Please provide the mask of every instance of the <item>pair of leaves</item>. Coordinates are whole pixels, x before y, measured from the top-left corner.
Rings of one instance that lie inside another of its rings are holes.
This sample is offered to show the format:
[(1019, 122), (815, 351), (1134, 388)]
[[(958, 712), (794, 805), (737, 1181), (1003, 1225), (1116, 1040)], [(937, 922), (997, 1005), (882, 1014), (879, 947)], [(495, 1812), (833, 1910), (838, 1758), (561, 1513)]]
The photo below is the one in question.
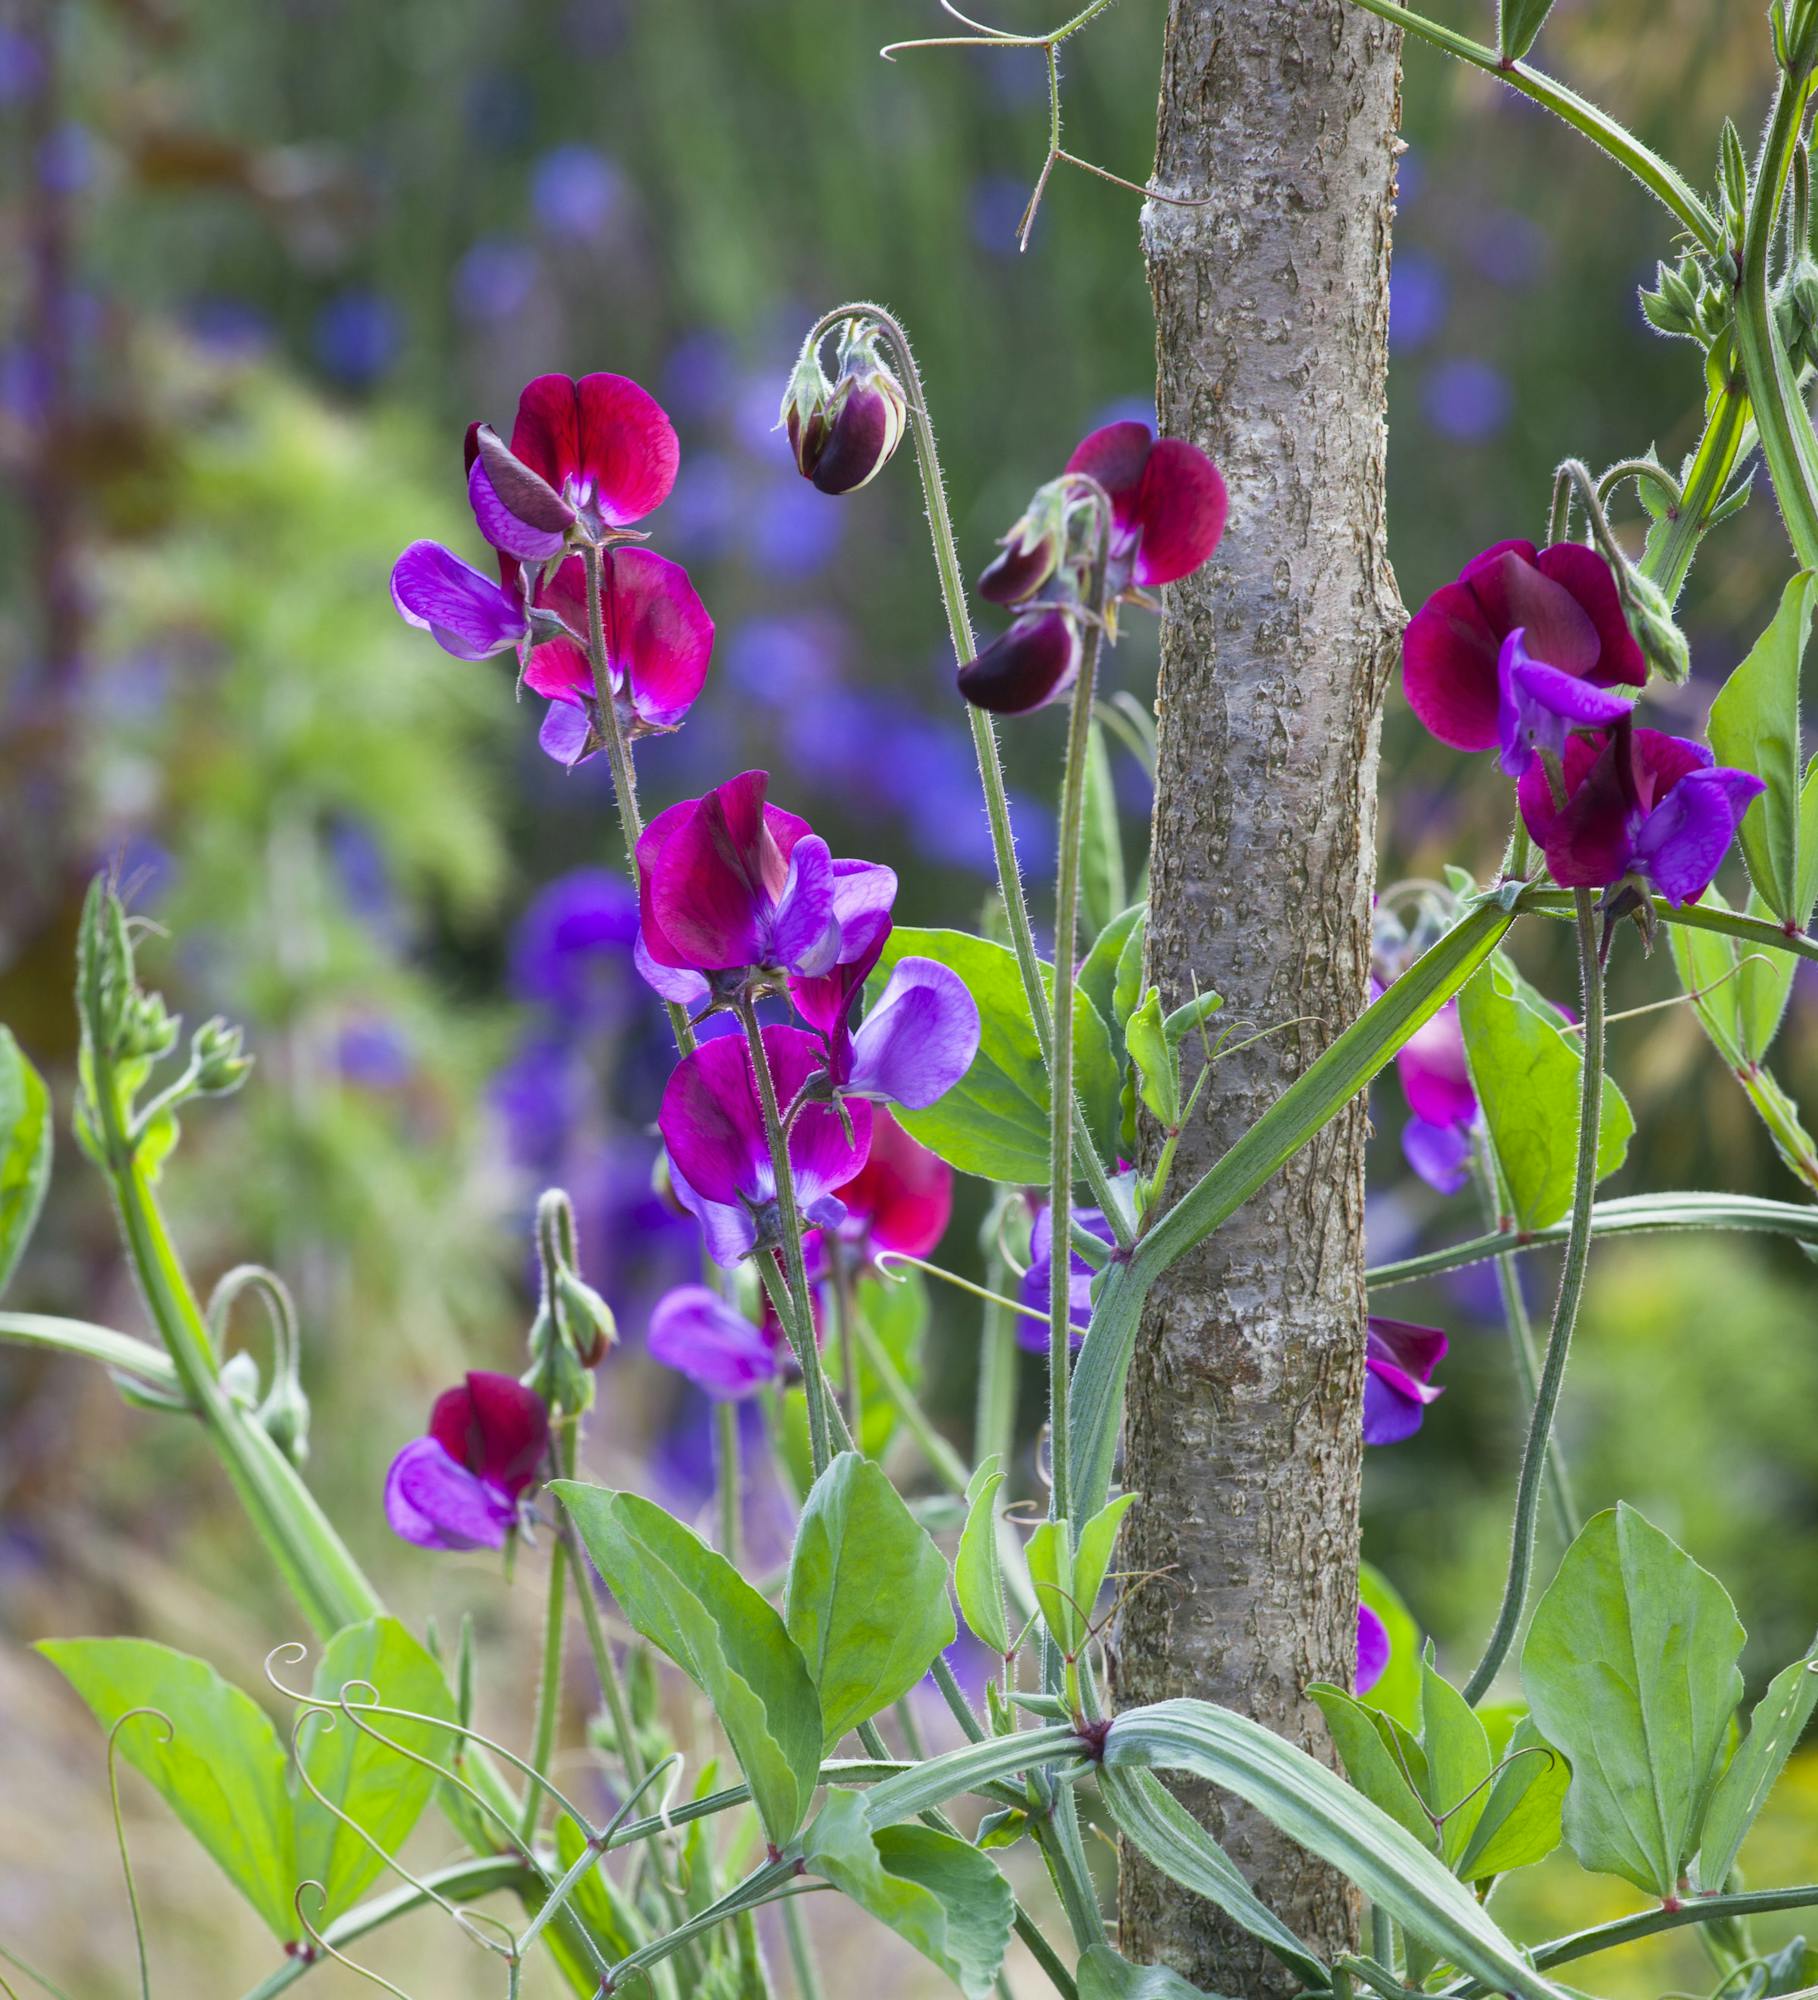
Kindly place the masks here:
[(1745, 1635), (1722, 1585), (1633, 1509), (1623, 1505), (1594, 1517), (1576, 1539), (1535, 1611), (1522, 1654), (1523, 1680), (1538, 1728), (1570, 1759), (1573, 1774), (1564, 1814), (1565, 1837), (1585, 1868), (1622, 1877), (1652, 1896), (1672, 1896), (1698, 1848), (1731, 1720), (1743, 1688), (1738, 1662)]
[[(896, 928), (887, 939), (876, 975), (880, 983), (904, 956), (937, 960), (962, 978), (980, 1012), (980, 1043), (968, 1073), (933, 1105), (921, 1110), (898, 1109), (897, 1117), (914, 1137), (960, 1171), (1011, 1184), (1043, 1185), (1049, 1177), (1049, 1078), (1014, 955), (1007, 947), (959, 931)], [(1073, 1020), (1075, 1090), (1094, 1141), (1105, 1158), (1113, 1156), (1118, 1123), (1119, 1075), (1106, 1022), (1083, 985), (1076, 984)], [(1052, 968), (1042, 967), (1043, 979), (1052, 994)]]
[(52, 1109), (46, 1086), (9, 1031), (0, 1026), (0, 1292), (4, 1292), (35, 1225), (49, 1180), (52, 1155)]
[(781, 1847), (802, 1825), (818, 1781), (823, 1750), (913, 1687), (956, 1633), (941, 1555), (877, 1466), (849, 1451), (834, 1460), (806, 1496), (781, 1614), (692, 1530), (647, 1499), (570, 1480), (553, 1482), (550, 1489), (572, 1517), (592, 1560), (632, 1626), (686, 1673), (710, 1700), (742, 1768), (769, 1841)]
[(1120, 1495), (1094, 1514), (1080, 1530), (1077, 1550), (1073, 1544), (1071, 1525), (1066, 1518), (1045, 1520), (1031, 1536), (1027, 1550), (1029, 1570), (1042, 1620), (1064, 1656), (1074, 1660), (1084, 1646), (1095, 1603), (1108, 1573), (1121, 1520), (1138, 1497), (1134, 1492)]
[(1439, 1858), (1462, 1882), (1477, 1883), (1543, 1859), (1560, 1843), (1562, 1806), (1569, 1774), (1565, 1761), (1546, 1744), (1527, 1715), (1505, 1711), (1481, 1717), (1426, 1659), (1420, 1663), (1420, 1727), (1417, 1736), (1394, 1718), (1335, 1687), (1317, 1685), (1310, 1690), (1328, 1721), (1350, 1780), (1360, 1791)]
[[(290, 1781), (289, 1756), (266, 1712), (205, 1662), (147, 1639), (111, 1638), (43, 1642), (37, 1649), (64, 1674), (108, 1731), (135, 1709), (156, 1711), (126, 1720), (117, 1739), (119, 1753), (147, 1778), (283, 1944), (304, 1941), (293, 1900), (302, 1881), (319, 1881), (326, 1892), (321, 1921), (349, 1907), (407, 1838), (435, 1788), (434, 1772), (377, 1739), (380, 1734), (417, 1756), (437, 1760), (447, 1755), (448, 1734), (429, 1723), (379, 1716), (363, 1729), (341, 1714), (302, 1724), (298, 1752), (314, 1783), (346, 1820)], [(441, 1670), (396, 1619), (379, 1618), (342, 1629), (326, 1648), (313, 1684), (317, 1696), (332, 1703), (349, 1683), (366, 1682), (384, 1704), (452, 1722), (455, 1710)]]
[(1764, 904), (1780, 922), (1804, 931), (1818, 902), (1818, 757), (1801, 773), (1800, 676), (1818, 596), (1818, 574), (1802, 570), (1787, 586), (1773, 621), (1721, 690), (1712, 706), (1707, 733), (1718, 762), (1752, 772), (1768, 786), (1741, 821), (1740, 841), (1750, 877)]
[(988, 2000), (1001, 1967), (1015, 1915), (1011, 1887), (985, 1852), (961, 1839), (924, 1825), (892, 1824), (872, 1830), (863, 1793), (833, 1787), (804, 1842), (805, 1866), (832, 1883), (929, 1959), (972, 2000)]
[[(1480, 969), (1459, 993), (1459, 1016), (1471, 1072), (1516, 1227), (1525, 1232), (1545, 1227), (1567, 1214), (1573, 1197), (1583, 1060), (1580, 1038), (1564, 1033), (1558, 1013), (1500, 956)], [(1628, 1104), (1612, 1078), (1604, 1079), (1595, 1177), (1601, 1182), (1622, 1165), (1634, 1127)]]

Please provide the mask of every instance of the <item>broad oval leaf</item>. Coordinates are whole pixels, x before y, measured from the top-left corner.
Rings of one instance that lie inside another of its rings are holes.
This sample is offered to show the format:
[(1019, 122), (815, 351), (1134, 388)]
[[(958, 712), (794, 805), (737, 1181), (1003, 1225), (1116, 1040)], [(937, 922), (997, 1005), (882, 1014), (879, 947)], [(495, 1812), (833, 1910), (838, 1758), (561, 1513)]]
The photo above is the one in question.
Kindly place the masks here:
[[(887, 939), (875, 976), (881, 982), (903, 956), (930, 958), (949, 967), (964, 981), (981, 1015), (979, 1050), (965, 1076), (933, 1105), (921, 1110), (898, 1109), (897, 1118), (911, 1134), (960, 1171), (1011, 1184), (1046, 1184), (1049, 1171), (1049, 1098), (1047, 1069), (1027, 1003), (1016, 958), (1007, 947), (958, 931), (896, 928)], [(1118, 1119), (1119, 1073), (1107, 1027), (1084, 987), (1075, 983), (1074, 1062), (1076, 1092), (1101, 1155), (1112, 1157)], [(1051, 968), (1042, 969), (1051, 994)]]
[(804, 1863), (925, 1955), (972, 2000), (988, 2000), (1002, 1964), (1015, 1915), (1011, 1887), (987, 1855), (964, 1840), (921, 1825), (888, 1825), (872, 1831), (863, 1794), (834, 1786), (804, 1840)]
[(1746, 1836), (1818, 1706), (1818, 1658), (1797, 1659), (1774, 1678), (1754, 1710), (1748, 1734), (1715, 1787), (1705, 1819), (1698, 1861), (1698, 1878), (1705, 1890), (1722, 1891)]
[(292, 1804), (286, 1782), (288, 1756), (264, 1710), (202, 1660), (138, 1637), (42, 1641), (36, 1649), (66, 1677), (108, 1731), (133, 1709), (154, 1708), (170, 1725), (168, 1742), (156, 1715), (128, 1721), (117, 1736), (118, 1753), (149, 1781), (281, 1942), (288, 1945), (303, 1938), (292, 1900), (298, 1881)]
[[(1517, 1227), (1525, 1232), (1545, 1227), (1567, 1214), (1573, 1195), (1583, 1057), (1577, 1038), (1564, 1034), (1555, 1011), (1503, 960), (1493, 959), (1460, 991), (1459, 1007), (1469, 1066)], [(1597, 1179), (1601, 1182), (1622, 1165), (1634, 1127), (1627, 1103), (1614, 1081), (1606, 1075), (1598, 1140)]]
[[(457, 1739), (433, 1723), (388, 1716), (360, 1717), (360, 1725), (338, 1716), (300, 1725), (297, 1752), (315, 1785), (356, 1824), (349, 1828), (300, 1787), (297, 1794), (296, 1864), (298, 1879), (319, 1881), (325, 1889), (324, 1915), (333, 1916), (348, 1907), (384, 1868), (382, 1853), (398, 1853), (427, 1804), (436, 1783), (435, 1774), (404, 1751), (445, 1766)], [(415, 1638), (394, 1618), (384, 1616), (345, 1628), (328, 1644), (315, 1675), (314, 1692), (325, 1701), (338, 1701), (345, 1689), (351, 1710), (373, 1701), (452, 1723), (456, 1709), (442, 1671)]]
[(1114, 1003), (1119, 960), (1132, 932), (1146, 917), (1146, 904), (1136, 903), (1120, 912), (1097, 935), (1077, 973), (1077, 985), (1088, 995), (1099, 1014), (1108, 1024), (1116, 1020)]
[(823, 1734), (820, 1704), (803, 1658), (779, 1615), (729, 1562), (690, 1529), (647, 1499), (573, 1480), (558, 1480), (548, 1489), (569, 1512), (598, 1571), (634, 1628), (674, 1662), (706, 1693), (737, 1756), (769, 1839), (780, 1847), (801, 1826), (817, 1782)]
[(996, 1495), (1007, 1479), (994, 1452), (973, 1474), (966, 1489), (968, 1512), (955, 1555), (954, 1579), (961, 1610), (972, 1633), (991, 1651), (1004, 1658), (1011, 1651), (998, 1542)]
[(9, 1031), (0, 1026), (0, 1293), (4, 1292), (34, 1228), (49, 1181), (52, 1157), (52, 1116), (48, 1089)]
[(1369, 1690), (1369, 1706), (1385, 1713), (1410, 1730), (1418, 1728), (1420, 1717), (1421, 1638), (1418, 1625), (1398, 1591), (1375, 1566), (1367, 1562), (1360, 1564), (1359, 1599), (1380, 1617), (1389, 1639), (1389, 1660), (1376, 1684)]
[(1593, 1517), (1575, 1541), (1534, 1613), (1521, 1658), (1523, 1678), (1536, 1726), (1569, 1760), (1573, 1771), (1563, 1816), (1566, 1838), (1583, 1867), (1621, 1877), (1651, 1895), (1672, 1896), (1695, 1850), (1731, 1718), (1743, 1691), (1738, 1661), (1744, 1634), (1723, 1586), (1632, 1508), (1622, 1505)]
[(1499, 1769), (1487, 1792), (1480, 1816), (1455, 1870), (1463, 1881), (1475, 1883), (1539, 1862), (1558, 1847), (1563, 1836), (1562, 1813), (1571, 1774), (1567, 1760), (1542, 1738), (1531, 1717), (1523, 1713), (1500, 1745), (1495, 1745)]
[(1112, 1723), (1104, 1748), (1104, 1765), (1184, 1769), (1229, 1790), (1261, 1811), (1302, 1847), (1334, 1865), (1377, 1904), (1441, 1957), (1492, 1989), (1532, 2000), (1558, 2000), (1558, 1990), (1533, 1970), (1473, 1896), (1406, 1830), (1305, 1752), (1244, 1717), (1206, 1702), (1178, 1700), (1127, 1711)]
[(1422, 1662), (1422, 1727), (1420, 1741), (1427, 1765), (1426, 1795), (1433, 1814), (1439, 1821), (1440, 1853), (1455, 1873), (1484, 1809), (1487, 1785), (1493, 1766), (1490, 1743), (1484, 1725), (1460, 1693), (1439, 1674), (1429, 1659)]
[(848, 1450), (833, 1458), (805, 1499), (788, 1570), (784, 1616), (788, 1633), (801, 1652), (820, 1698), (825, 1750), (912, 1688), (958, 1634), (947, 1590), (947, 1563), (878, 1465)]

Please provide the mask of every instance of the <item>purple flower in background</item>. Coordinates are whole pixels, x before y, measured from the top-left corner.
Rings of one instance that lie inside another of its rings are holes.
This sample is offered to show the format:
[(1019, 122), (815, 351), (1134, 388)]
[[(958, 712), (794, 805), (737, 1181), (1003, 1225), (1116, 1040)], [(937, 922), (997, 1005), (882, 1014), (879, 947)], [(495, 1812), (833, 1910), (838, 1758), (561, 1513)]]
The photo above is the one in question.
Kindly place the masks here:
[[(1389, 339), (1393, 348), (1410, 350), (1426, 343), (1437, 333), (1445, 317), (1447, 302), (1447, 281), (1443, 270), (1434, 260), (1418, 253), (1397, 251), (1391, 275)], [(1404, 159), (1402, 172), (1408, 171)]]
[(1397, 1073), (1412, 1116), (1403, 1131), (1402, 1148), (1409, 1165), (1435, 1192), (1450, 1195), (1461, 1191), (1469, 1175), (1473, 1131), (1479, 1108), (1470, 1078), (1456, 999), (1446, 1002), (1403, 1046), (1396, 1056)]
[(580, 868), (561, 875), (538, 892), (516, 927), (511, 946), (510, 987), (516, 999), (546, 1006), (569, 1030), (613, 1024), (627, 1012), (627, 979), (638, 922), (636, 897), (624, 879), (606, 869)]
[(1355, 1691), (1360, 1696), (1370, 1691), (1381, 1678), (1388, 1665), (1392, 1649), (1387, 1629), (1380, 1617), (1369, 1605), (1360, 1602), (1358, 1608), (1358, 1635)]
[(1507, 377), (1491, 365), (1478, 359), (1458, 358), (1438, 364), (1426, 382), (1422, 403), (1430, 425), (1443, 435), (1462, 443), (1485, 443), (1506, 427), (1515, 401)]
[(538, 258), (532, 245), (514, 238), (488, 237), (475, 242), (457, 263), (451, 284), (457, 313), (474, 324), (496, 324), (511, 320), (528, 301), (538, 280)]
[[(751, 1057), (743, 1038), (728, 1036), (701, 1044), (676, 1067), (665, 1090), (658, 1123), (678, 1177), (677, 1194), (689, 1206), (686, 1194), (734, 1214), (730, 1221), (708, 1230), (710, 1253), (723, 1265), (737, 1260), (736, 1242), (749, 1231), (744, 1251), (777, 1241), (776, 1184)], [(797, 1200), (806, 1219), (818, 1227), (836, 1227), (846, 1212), (833, 1192), (862, 1168), (868, 1152), (872, 1119), (871, 1106), (861, 1100), (843, 1108), (851, 1134), (834, 1108), (810, 1104), (798, 1113), (789, 1131), (787, 1150)], [(761, 1039), (780, 1105), (789, 1105), (822, 1064), (817, 1038), (787, 1025), (764, 1027)], [(746, 1227), (732, 1228), (742, 1214)]]
[(552, 148), (533, 165), (530, 203), (539, 220), (555, 235), (583, 242), (595, 241), (602, 235), (620, 201), (624, 179), (616, 165), (596, 149), (583, 143), (569, 143)]
[(1414, 1434), (1420, 1428), (1424, 1407), (1444, 1392), (1430, 1384), (1430, 1376), (1450, 1345), (1443, 1331), (1372, 1315), (1368, 1321), (1364, 1407), (1364, 1438), (1367, 1445), (1395, 1444)]
[(1740, 770), (1715, 766), (1711, 751), (1701, 744), (1623, 723), (1594, 738), (1573, 735), (1565, 745), (1562, 766), (1566, 804), (1555, 804), (1547, 771), (1537, 763), (1517, 784), (1518, 803), (1527, 829), (1543, 850), (1553, 879), (1562, 886), (1611, 888), (1631, 877), (1677, 905), (1696, 901), (1712, 881), (1750, 804), (1766, 787), (1760, 778)]
[(767, 1312), (763, 1325), (756, 1325), (707, 1286), (695, 1284), (678, 1287), (660, 1299), (649, 1324), (649, 1349), (654, 1359), (682, 1373), (716, 1401), (741, 1400), (783, 1376), (791, 1358), (779, 1325)]
[(422, 1547), (441, 1550), (502, 1548), (517, 1524), (523, 1494), (535, 1480), (549, 1443), (548, 1415), (543, 1400), (509, 1375), (478, 1371), (468, 1373), (463, 1384), (440, 1395), (432, 1409), (428, 1434), (406, 1446), (393, 1461), (387, 1476), (384, 1501), (388, 1523), (399, 1536)]
[(503, 588), (437, 543), (425, 540), (411, 543), (394, 564), (390, 585), (394, 605), (405, 622), (428, 633), (446, 653), (473, 662), (516, 648), (529, 632), (529, 617), (519, 590)]
[(331, 378), (350, 388), (365, 388), (389, 370), (396, 359), (403, 339), (402, 321), (396, 306), (382, 295), (367, 289), (348, 289), (327, 301), (317, 314), (312, 334), (316, 359)]
[[(1044, 1203), (1037, 1211), (1031, 1228), (1030, 1263), (1020, 1285), (1023, 1305), (1044, 1315), (1049, 1311), (1053, 1249), (1052, 1210)], [(1072, 1348), (1080, 1347), (1091, 1316), (1091, 1289), (1096, 1272), (1077, 1249), (1072, 1249), (1069, 1262), (1069, 1314)], [(1094, 1208), (1073, 1209), (1073, 1221), (1112, 1248), (1114, 1236), (1102, 1211)], [(1049, 1330), (1032, 1318), (1018, 1316), (1017, 1342), (1030, 1351), (1047, 1351)]]
[(841, 510), (825, 508), (812, 488), (787, 475), (766, 482), (742, 521), (749, 563), (755, 570), (772, 577), (805, 578), (824, 568), (838, 551), (845, 517)]
[(36, 93), (43, 83), (46, 65), (42, 49), (31, 37), (8, 25), (0, 23), (0, 105), (20, 104)]
[(374, 1091), (398, 1090), (409, 1081), (415, 1065), (410, 1045), (402, 1030), (394, 1023), (375, 1017), (350, 1021), (339, 1033), (336, 1055), (337, 1068), (348, 1081)]

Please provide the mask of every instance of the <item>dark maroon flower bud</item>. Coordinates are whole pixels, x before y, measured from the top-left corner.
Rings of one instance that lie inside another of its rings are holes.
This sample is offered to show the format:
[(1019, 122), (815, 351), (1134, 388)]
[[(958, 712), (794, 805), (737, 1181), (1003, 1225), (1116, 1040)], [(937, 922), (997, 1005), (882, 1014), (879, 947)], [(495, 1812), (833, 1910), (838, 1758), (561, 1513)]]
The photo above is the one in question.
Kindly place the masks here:
[(830, 384), (820, 366), (817, 350), (804, 353), (790, 382), (779, 421), (788, 432), (799, 470), (822, 491), (834, 496), (857, 490), (875, 477), (898, 447), (907, 421), (907, 399), (900, 383), (878, 355), (876, 329), (853, 320), (842, 334), (838, 380)]
[(791, 377), (779, 414), (779, 427), (785, 428), (799, 471), (806, 477), (812, 478), (827, 436), (827, 408), (834, 390), (821, 365), (817, 347), (803, 353)]
[(981, 595), (990, 601), (1010, 606), (1024, 603), (1043, 587), (1055, 573), (1067, 544), (1069, 491), (1066, 480), (1050, 482), (1037, 492), (1024, 514), (1000, 544), (1001, 552), (981, 574), (978, 586)]
[(1016, 619), (1005, 634), (958, 671), (958, 687), (971, 703), (997, 713), (1024, 713), (1041, 707), (1065, 693), (1073, 684), (1081, 663), (1082, 643), (1078, 617), (1061, 605), (1035, 605)]

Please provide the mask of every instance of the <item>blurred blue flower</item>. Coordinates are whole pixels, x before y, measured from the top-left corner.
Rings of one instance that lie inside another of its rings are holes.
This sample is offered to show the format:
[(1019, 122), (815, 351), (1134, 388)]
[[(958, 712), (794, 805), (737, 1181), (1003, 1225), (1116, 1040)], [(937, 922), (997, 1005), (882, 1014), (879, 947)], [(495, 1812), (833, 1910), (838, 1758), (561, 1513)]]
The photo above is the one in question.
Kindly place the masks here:
[(1118, 398), (1104, 405), (1091, 417), (1083, 428), (1082, 435), (1114, 423), (1134, 421), (1154, 432), (1160, 428), (1154, 398), (1133, 393)]
[(740, 520), (738, 482), (732, 466), (722, 453), (707, 450), (685, 452), (680, 477), (663, 514), (663, 540), (666, 553), (698, 563), (710, 562), (727, 553)]
[(823, 568), (836, 552), (841, 536), (844, 511), (795, 475), (785, 451), (783, 463), (790, 468), (763, 486), (752, 505), (746, 548), (751, 567), (785, 577), (803, 578)]
[(142, 914), (155, 908), (170, 888), (176, 873), (176, 862), (169, 849), (152, 835), (142, 830), (133, 832), (106, 857), (119, 882), (124, 900), (133, 911)]
[(184, 323), (194, 340), (221, 358), (253, 359), (270, 347), (273, 331), (270, 316), (250, 302), (224, 295), (203, 295), (192, 300), (184, 312)]
[(43, 192), (55, 195), (74, 195), (87, 187), (92, 176), (94, 160), (93, 144), (87, 128), (71, 120), (46, 137), (40, 148), (37, 160), (38, 181)]
[(605, 230), (621, 200), (624, 179), (617, 165), (596, 149), (583, 143), (569, 143), (552, 148), (533, 165), (531, 183), (531, 206), (539, 221), (556, 236), (583, 241), (596, 241)]
[[(828, 682), (837, 678), (837, 661), (844, 636), (839, 621), (828, 613), (809, 613), (752, 618), (733, 631), (723, 653), (726, 675), (741, 691), (764, 705), (793, 711), (823, 698)], [(849, 752), (856, 746), (849, 740), (843, 747)]]
[(1551, 239), (1545, 227), (1535, 219), (1512, 210), (1500, 210), (1478, 215), (1470, 236), (1470, 255), (1477, 270), (1494, 282), (1514, 289), (1534, 283), (1544, 272), (1551, 250)]
[(383, 295), (368, 288), (349, 287), (326, 302), (316, 315), (312, 340), (317, 361), (330, 377), (348, 388), (369, 386), (387, 371), (396, 359), (403, 339), (402, 318), (396, 306)]
[(1411, 148), (1400, 155), (1397, 166), (1398, 210), (1405, 210), (1408, 205), (1419, 197), (1425, 182), (1424, 160), (1418, 152)]
[(1005, 174), (987, 174), (973, 184), (969, 202), (970, 228), (976, 245), (991, 255), (1010, 257), (1018, 254), (1017, 230), (1031, 193), (1031, 183), (1022, 177)]
[(512, 1059), (495, 1074), (487, 1095), (502, 1123), (509, 1157), (522, 1167), (548, 1173), (560, 1155), (584, 1081), (583, 1067), (567, 1035), (559, 1033), (540, 1033), (525, 1039)]
[(1506, 377), (1495, 366), (1475, 358), (1457, 358), (1436, 365), (1423, 387), (1422, 404), (1429, 423), (1444, 436), (1462, 443), (1482, 443), (1494, 437), (1507, 425), (1513, 411), (1513, 391)]
[(1448, 307), (1448, 284), (1442, 267), (1434, 260), (1417, 251), (1398, 254), (1393, 261), (1391, 278), (1389, 339), (1397, 349), (1413, 349), (1425, 343), (1439, 331)]
[(381, 846), (369, 824), (350, 815), (339, 815), (328, 824), (323, 839), (349, 911), (375, 930), (388, 933), (397, 927), (398, 909), (390, 868)]
[(510, 320), (528, 300), (536, 285), (539, 268), (537, 255), (531, 244), (516, 238), (492, 237), (477, 240), (458, 261), (452, 279), (453, 301), (460, 316), (473, 323), (490, 324)]
[(629, 22), (625, 0), (570, 0), (563, 14), (558, 40), (580, 54), (597, 55), (608, 53), (623, 40)]
[(580, 868), (556, 878), (536, 895), (517, 925), (511, 944), (510, 987), (517, 1000), (546, 1006), (569, 1032), (614, 1025), (624, 1018), (632, 1003), (631, 954), (638, 928), (638, 899), (626, 877), (604, 869)]
[(396, 1024), (375, 1016), (348, 1022), (337, 1037), (336, 1064), (342, 1076), (355, 1085), (374, 1091), (397, 1090), (409, 1081), (414, 1068), (414, 1058), (407, 1038)]
[(42, 418), (49, 395), (49, 374), (40, 357), (24, 342), (13, 342), (0, 349), (0, 411), (24, 429), (33, 426)]
[(0, 24), (0, 104), (10, 105), (20, 103), (36, 93), (44, 78), (45, 65), (42, 51), (33, 39), (11, 26)]
[(661, 399), (674, 418), (702, 419), (723, 411), (736, 387), (733, 345), (722, 332), (704, 327), (682, 337), (671, 350), (663, 370)]

